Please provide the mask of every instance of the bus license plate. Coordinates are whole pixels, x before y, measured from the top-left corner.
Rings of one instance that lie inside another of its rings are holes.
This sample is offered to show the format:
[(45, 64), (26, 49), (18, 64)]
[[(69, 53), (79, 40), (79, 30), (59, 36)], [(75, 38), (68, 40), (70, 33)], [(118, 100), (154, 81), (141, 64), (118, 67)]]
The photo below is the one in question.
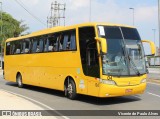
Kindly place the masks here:
[(126, 88), (125, 93), (131, 93), (132, 91), (132, 89), (127, 89)]

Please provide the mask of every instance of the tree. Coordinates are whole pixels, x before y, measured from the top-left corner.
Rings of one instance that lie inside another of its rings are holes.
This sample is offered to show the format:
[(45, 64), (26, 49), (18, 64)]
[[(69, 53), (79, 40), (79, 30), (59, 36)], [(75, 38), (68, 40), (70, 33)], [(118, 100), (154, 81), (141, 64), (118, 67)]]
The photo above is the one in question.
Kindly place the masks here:
[[(19, 35), (28, 29), (27, 25), (25, 23), (24, 25), (22, 20), (20, 21), (19, 21), (15, 19), (9, 14), (5, 12), (2, 12), (2, 23), (0, 20), (0, 27), (2, 24), (2, 30), (3, 28), (2, 32), (3, 31), (1, 35), (0, 33), (0, 43), (3, 44), (2, 40), (3, 41), (7, 40), (6, 39), (19, 36)], [(1, 20), (1, 15), (0, 18)], [(1, 28), (0, 30), (1, 32)]]

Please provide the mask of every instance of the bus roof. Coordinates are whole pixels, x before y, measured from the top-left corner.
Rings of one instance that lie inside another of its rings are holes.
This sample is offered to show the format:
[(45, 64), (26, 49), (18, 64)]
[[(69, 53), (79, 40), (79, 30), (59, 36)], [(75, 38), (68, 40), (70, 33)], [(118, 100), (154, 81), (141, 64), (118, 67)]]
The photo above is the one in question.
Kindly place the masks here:
[(107, 26), (117, 26), (124, 27), (135, 28), (135, 27), (127, 25), (121, 24), (104, 23), (100, 22), (89, 22), (90, 23), (75, 24), (77, 25), (67, 26), (59, 26), (51, 28), (49, 28), (37, 31), (30, 34), (18, 37), (12, 38), (7, 39), (6, 42), (12, 41), (14, 40), (18, 40), (27, 38), (34, 37), (47, 34), (54, 32), (63, 31), (63, 30), (67, 30), (79, 27), (92, 26), (102, 25)]

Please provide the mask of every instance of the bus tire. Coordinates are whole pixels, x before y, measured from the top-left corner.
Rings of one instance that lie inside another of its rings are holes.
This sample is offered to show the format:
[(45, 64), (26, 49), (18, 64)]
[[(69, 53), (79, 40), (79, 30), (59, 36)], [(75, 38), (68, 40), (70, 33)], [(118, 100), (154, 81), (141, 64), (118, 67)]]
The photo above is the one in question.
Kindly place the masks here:
[(22, 78), (21, 74), (18, 74), (16, 78), (16, 81), (19, 88), (22, 88), (23, 86)]
[(76, 86), (73, 80), (71, 79), (67, 79), (70, 80), (66, 83), (65, 84), (64, 88), (65, 96), (70, 99), (72, 100), (76, 99), (77, 95), (76, 90)]

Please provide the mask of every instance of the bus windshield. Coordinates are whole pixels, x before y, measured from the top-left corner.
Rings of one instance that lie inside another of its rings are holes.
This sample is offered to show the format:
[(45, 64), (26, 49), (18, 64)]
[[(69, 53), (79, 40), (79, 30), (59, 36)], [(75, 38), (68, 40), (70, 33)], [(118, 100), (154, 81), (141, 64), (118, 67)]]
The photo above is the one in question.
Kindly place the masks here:
[(99, 36), (105, 38), (107, 41), (107, 54), (103, 54), (102, 56), (103, 72), (104, 75), (119, 76), (137, 75), (141, 75), (146, 73), (145, 55), (144, 52), (140, 37), (137, 30), (134, 28), (123, 27), (111, 26), (98, 26), (99, 34)]

